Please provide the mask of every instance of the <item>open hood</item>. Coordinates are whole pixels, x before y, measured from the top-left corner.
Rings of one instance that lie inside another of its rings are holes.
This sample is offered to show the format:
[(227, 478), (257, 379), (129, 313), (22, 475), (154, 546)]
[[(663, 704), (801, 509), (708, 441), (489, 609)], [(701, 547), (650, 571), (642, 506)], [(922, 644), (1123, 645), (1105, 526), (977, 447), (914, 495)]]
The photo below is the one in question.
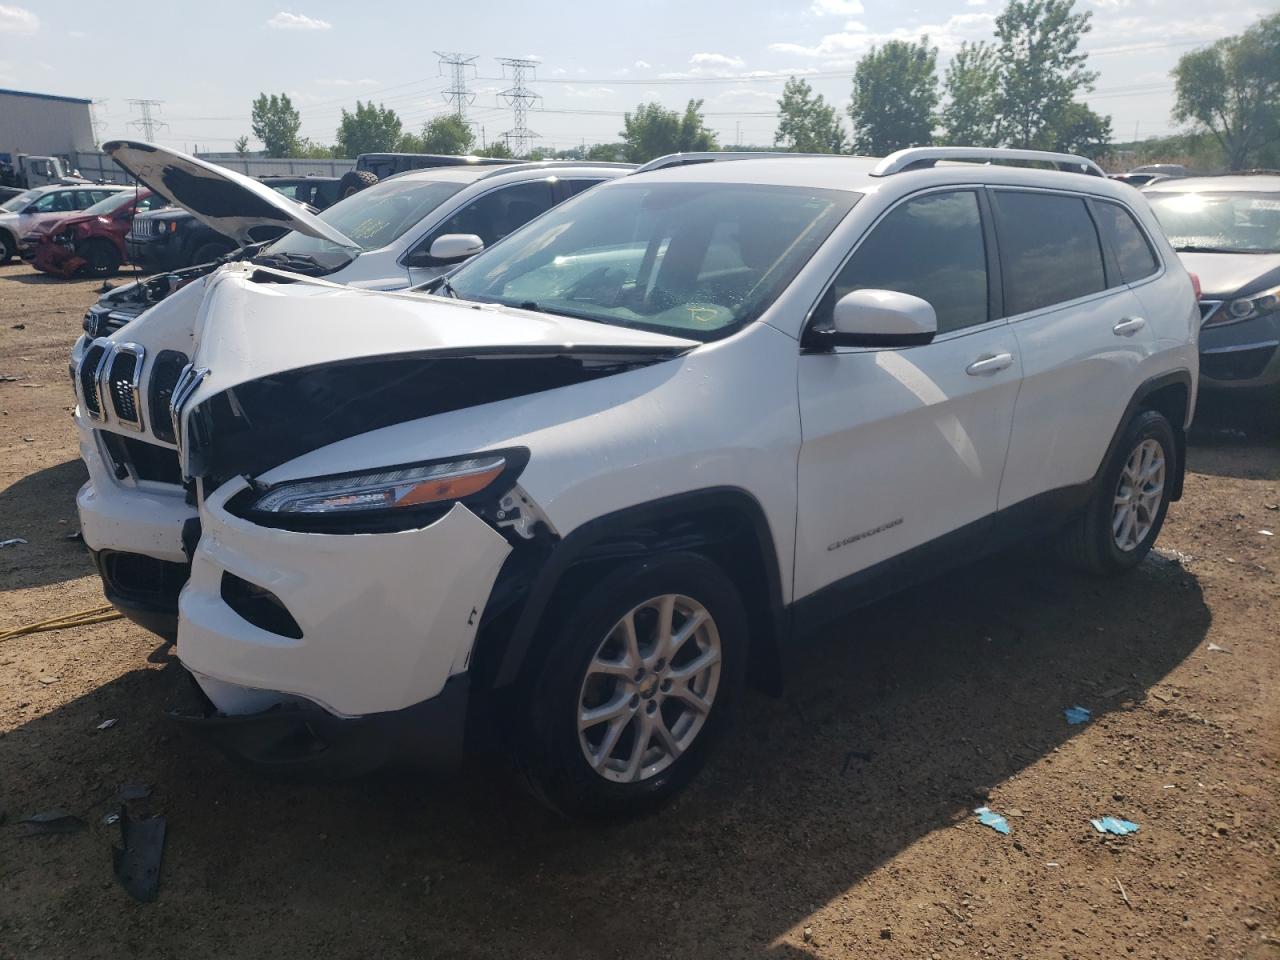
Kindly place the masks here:
[(329, 443), (396, 423), (569, 386), (673, 358), (701, 345), (697, 341), (566, 317), (416, 294), (366, 291), (245, 264), (229, 264), (210, 278), (200, 312), (191, 368), (172, 392), (185, 475), (221, 479), (240, 474), (253, 475)]
[(244, 244), (255, 242), (249, 233), (254, 227), (277, 226), (352, 248), (359, 247), (352, 240), (299, 205), (257, 180), (180, 152), (138, 141), (116, 140), (104, 144), (102, 148), (118, 165), (145, 185), (191, 213), (211, 228)]

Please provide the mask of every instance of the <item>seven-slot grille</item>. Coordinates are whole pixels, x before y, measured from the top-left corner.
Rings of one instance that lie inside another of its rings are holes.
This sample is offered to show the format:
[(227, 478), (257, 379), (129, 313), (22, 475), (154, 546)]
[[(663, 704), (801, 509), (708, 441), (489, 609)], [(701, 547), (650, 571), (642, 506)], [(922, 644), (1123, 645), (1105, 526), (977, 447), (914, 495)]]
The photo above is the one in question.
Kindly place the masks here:
[(139, 387), (142, 367), (145, 351), (140, 345), (129, 343), (114, 344), (107, 374), (107, 385), (115, 416), (121, 424), (142, 431), (143, 425)]
[(146, 218), (139, 217), (135, 217), (131, 226), (130, 233), (131, 237), (148, 237), (153, 235), (155, 226), (154, 222)]
[(108, 348), (106, 344), (94, 342), (85, 352), (77, 376), (82, 402), (86, 411), (92, 420), (103, 420), (102, 400), (98, 384), (98, 372)]

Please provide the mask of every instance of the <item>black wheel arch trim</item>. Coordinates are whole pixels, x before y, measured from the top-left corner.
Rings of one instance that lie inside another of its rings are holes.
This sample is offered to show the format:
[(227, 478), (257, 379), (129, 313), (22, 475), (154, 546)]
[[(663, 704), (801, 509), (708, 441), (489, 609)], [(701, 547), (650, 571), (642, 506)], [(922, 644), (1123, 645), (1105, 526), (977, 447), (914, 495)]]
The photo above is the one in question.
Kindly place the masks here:
[[(1185, 389), (1189, 413), (1194, 391), (1191, 372), (1183, 367), (1157, 375), (1141, 383), (1133, 393), (1118, 423), (1111, 440), (1093, 478), (1093, 486), (1097, 488), (1107, 467), (1115, 453), (1125, 431), (1139, 411), (1147, 408), (1146, 401), (1155, 392), (1173, 386), (1181, 386)], [(1186, 460), (1186, 412), (1181, 422), (1172, 423), (1176, 448), (1176, 460), (1169, 497), (1170, 501), (1177, 501), (1182, 497)]]
[[(499, 636), (478, 638), (477, 645), (492, 643), (501, 645), (491, 683), (494, 688), (509, 686), (519, 679), (555, 593), (572, 567), (591, 559), (593, 549), (614, 540), (608, 558), (640, 557), (668, 547), (636, 540), (632, 543), (618, 542), (616, 538), (633, 530), (658, 527), (664, 522), (693, 517), (713, 511), (737, 515), (746, 521), (757, 546), (767, 594), (768, 622), (752, 632), (752, 660), (757, 660), (762, 654), (770, 657), (770, 666), (780, 667), (777, 648), (787, 633), (787, 616), (782, 597), (782, 581), (774, 538), (760, 502), (745, 489), (725, 486), (686, 492), (638, 504), (589, 520), (547, 549), (518, 601), (518, 609), (509, 628)], [(697, 550), (699, 544), (686, 537), (670, 544), (670, 549)], [(487, 608), (481, 623), (498, 620)], [(775, 683), (766, 683), (766, 689), (775, 690)], [(707, 538), (702, 545), (712, 544), (715, 538)], [(751, 597), (744, 595), (744, 603), (750, 606)], [(489, 604), (499, 592), (496, 585)]]

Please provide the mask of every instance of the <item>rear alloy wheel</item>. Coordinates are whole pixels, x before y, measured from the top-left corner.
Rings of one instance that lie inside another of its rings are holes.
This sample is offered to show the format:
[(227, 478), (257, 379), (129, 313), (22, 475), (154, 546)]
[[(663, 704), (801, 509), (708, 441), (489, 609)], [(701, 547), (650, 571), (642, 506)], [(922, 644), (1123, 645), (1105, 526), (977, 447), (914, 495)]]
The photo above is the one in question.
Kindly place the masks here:
[(1177, 448), (1172, 426), (1164, 415), (1153, 409), (1139, 412), (1127, 426), (1096, 486), (1094, 495), (1081, 514), (1062, 531), (1059, 543), (1060, 551), (1071, 564), (1086, 571), (1099, 574), (1117, 573), (1134, 567), (1146, 556), (1158, 536), (1168, 508), (1170, 484), (1177, 464)]
[(680, 553), (629, 563), (594, 583), (576, 585), (570, 593), (576, 599), (551, 629), (555, 638), (542, 659), (538, 674), (523, 692), (524, 718), (518, 728), (523, 744), (516, 755), (536, 796), (563, 814), (587, 817), (629, 816), (651, 811), (672, 797), (698, 772), (711, 746), (725, 729), (742, 686), (747, 650), (747, 619), (736, 587), (716, 564), (701, 555)]

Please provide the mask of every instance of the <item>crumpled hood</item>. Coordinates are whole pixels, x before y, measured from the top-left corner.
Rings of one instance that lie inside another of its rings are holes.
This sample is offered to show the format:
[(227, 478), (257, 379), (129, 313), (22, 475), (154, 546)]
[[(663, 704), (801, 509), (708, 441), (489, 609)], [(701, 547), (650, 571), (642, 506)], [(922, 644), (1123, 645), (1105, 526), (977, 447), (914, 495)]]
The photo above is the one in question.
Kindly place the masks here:
[(1200, 279), (1203, 297), (1210, 299), (1224, 299), (1251, 294), (1257, 290), (1280, 284), (1280, 254), (1241, 254), (1187, 253), (1178, 254), (1186, 269), (1196, 274)]
[(118, 140), (105, 143), (102, 148), (120, 167), (151, 189), (188, 211), (211, 228), (244, 244), (253, 242), (250, 232), (254, 227), (279, 226), (346, 247), (358, 247), (349, 238), (299, 205), (257, 180), (183, 153), (139, 141)]
[(565, 317), (415, 294), (366, 291), (247, 264), (228, 264), (208, 279), (196, 326), (190, 374), (173, 390), (186, 475), (219, 478), (256, 473), (326, 444), (395, 423), (566, 386), (674, 357), (700, 346), (697, 341)]

